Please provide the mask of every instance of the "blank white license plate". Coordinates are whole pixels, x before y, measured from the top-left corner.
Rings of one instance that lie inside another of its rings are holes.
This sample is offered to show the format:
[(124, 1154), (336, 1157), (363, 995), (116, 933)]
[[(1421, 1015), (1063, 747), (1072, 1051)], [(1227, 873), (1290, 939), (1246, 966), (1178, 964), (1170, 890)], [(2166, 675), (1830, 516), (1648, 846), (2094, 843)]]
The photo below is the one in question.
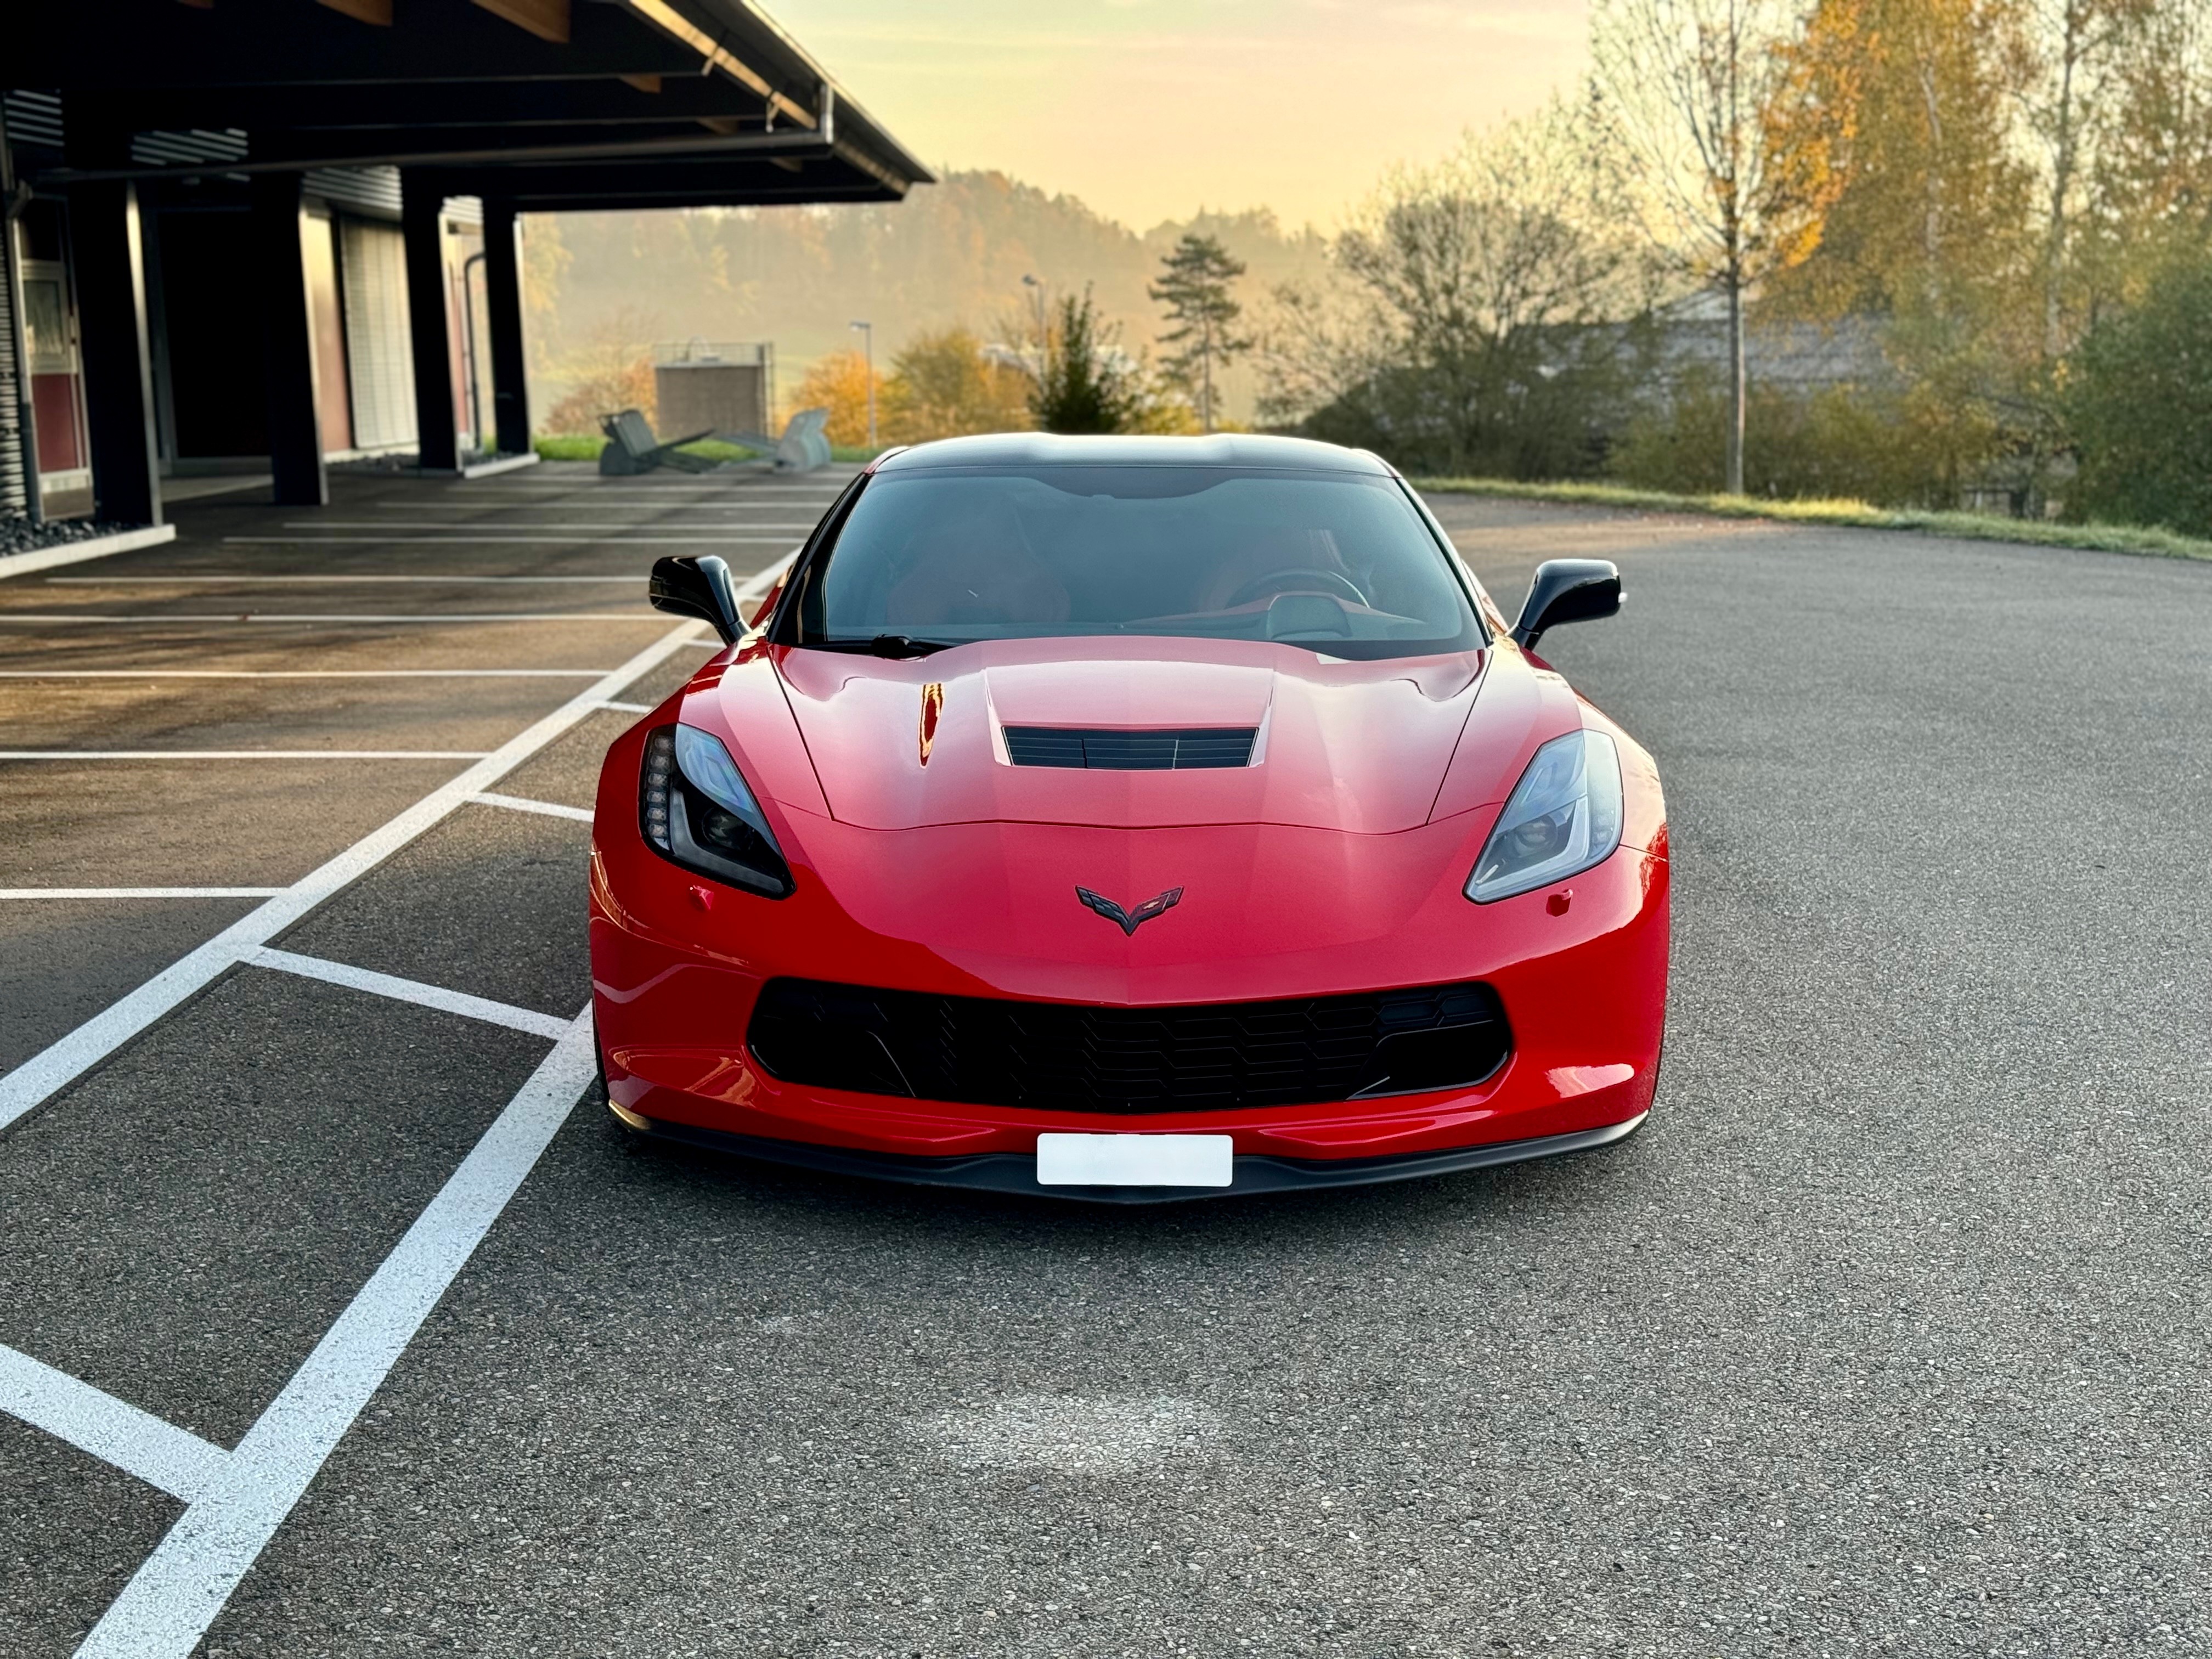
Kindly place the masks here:
[(1228, 1187), (1233, 1181), (1233, 1138), (1227, 1135), (1040, 1133), (1037, 1143), (1037, 1181), (1041, 1185), (1203, 1187)]

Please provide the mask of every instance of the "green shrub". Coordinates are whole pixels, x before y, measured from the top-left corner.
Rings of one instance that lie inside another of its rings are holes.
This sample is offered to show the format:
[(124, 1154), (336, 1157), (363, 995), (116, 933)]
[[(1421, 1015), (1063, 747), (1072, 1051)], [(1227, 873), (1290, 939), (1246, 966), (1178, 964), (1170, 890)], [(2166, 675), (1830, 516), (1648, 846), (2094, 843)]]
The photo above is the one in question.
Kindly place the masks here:
[(2192, 535), (2212, 533), (2212, 259), (2197, 257), (2170, 263), (2152, 282), (2139, 304), (2102, 322), (2087, 336), (2069, 364), (2063, 403), (2079, 455), (2080, 473), (2066, 495), (2067, 516), (2079, 520), (2161, 524)]
[[(1752, 496), (1784, 500), (1850, 498), (1891, 507), (1945, 510), (1959, 505), (1964, 483), (1980, 475), (2003, 453), (2005, 440), (1994, 421), (1969, 399), (1942, 400), (1926, 386), (1897, 393), (1839, 386), (1808, 396), (1754, 386), (1746, 410), (1746, 490)], [(1723, 483), (1727, 398), (1715, 376), (1684, 378), (1669, 407), (1650, 406), (1632, 418), (1609, 458), (1611, 476), (1634, 487), (1686, 494), (1717, 492)]]

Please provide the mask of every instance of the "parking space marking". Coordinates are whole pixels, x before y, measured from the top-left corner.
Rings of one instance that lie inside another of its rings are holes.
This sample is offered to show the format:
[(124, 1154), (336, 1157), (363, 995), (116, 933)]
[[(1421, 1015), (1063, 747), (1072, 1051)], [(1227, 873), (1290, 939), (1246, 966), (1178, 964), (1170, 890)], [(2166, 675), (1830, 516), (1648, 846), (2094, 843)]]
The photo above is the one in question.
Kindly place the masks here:
[[(688, 621), (653, 643), (410, 807), (28, 1060), (0, 1079), (0, 1129), (4, 1129), (212, 981), (248, 951), (262, 946), (327, 899), (599, 709), (599, 705), (689, 646), (720, 647), (712, 636), (701, 637), (704, 624)], [(746, 604), (764, 595), (786, 568), (787, 560), (773, 563), (738, 586), (735, 597)]]
[(289, 537), (233, 536), (223, 538), (225, 544), (299, 547), (364, 544), (383, 545), (517, 544), (532, 545), (564, 543), (615, 547), (638, 545), (747, 544), (789, 545), (789, 535), (730, 535), (635, 536), (617, 537), (545, 533), (515, 535), (399, 535)]
[(597, 705), (695, 641), (702, 624), (687, 622), (395, 817), (0, 1079), (0, 1128), (6, 1127), (199, 990), (248, 952), (266, 944), (323, 902), (449, 815), (471, 795), (489, 785), (599, 709)]
[(0, 1345), (0, 1409), (190, 1504), (211, 1490), (232, 1454), (198, 1437), (15, 1349)]
[(279, 895), (286, 890), (274, 887), (138, 887), (131, 888), (0, 888), (0, 900), (56, 898), (82, 900), (268, 898)]
[[(268, 941), (470, 800), (588, 818), (587, 813), (491, 793), (484, 788), (605, 706), (620, 691), (688, 646), (720, 647), (687, 622), (612, 669), (466, 769), (191, 951), (0, 1079), (0, 1130), (16, 1121), (234, 966), (250, 965), (312, 977), (522, 1030), (552, 1039), (552, 1048), (240, 1442), (229, 1452), (11, 1348), (0, 1347), (0, 1408), (182, 1499), (187, 1507), (77, 1650), (90, 1659), (185, 1659), (390, 1371), (574, 1108), (598, 1070), (589, 1005), (572, 1021), (270, 946)], [(740, 602), (758, 600), (782, 574), (784, 559), (738, 586)], [(204, 894), (211, 890), (76, 890)], [(302, 678), (343, 671), (291, 671)]]
[(597, 1073), (588, 1009), (578, 1017), (278, 1395), (141, 1566), (77, 1650), (77, 1659), (186, 1659), (557, 1133)]
[(640, 580), (636, 571), (599, 575), (361, 574), (258, 574), (251, 573), (147, 576), (48, 578), (48, 583), (97, 586), (130, 585), (304, 585), (414, 584), (423, 585), (516, 584), (630, 584)]
[[(587, 501), (604, 510), (658, 510), (668, 502), (692, 496), (705, 497), (734, 509), (767, 509), (793, 505), (793, 498), (831, 499), (842, 491), (842, 484), (831, 483), (811, 485), (793, 484), (734, 489), (711, 486), (671, 485), (652, 490), (649, 496), (636, 494), (625, 497), (607, 491), (509, 485), (501, 487), (501, 499), (530, 497), (580, 504)], [(401, 512), (429, 509), (482, 512), (494, 491), (475, 494), (410, 499), (389, 495), (347, 504), (348, 510), (369, 508)]]
[[(746, 503), (678, 501), (655, 505), (633, 522), (651, 523), (669, 514), (713, 514), (733, 523), (747, 522), (749, 515), (774, 513), (806, 513), (826, 507), (835, 501), (835, 495), (823, 495), (810, 499)], [(601, 504), (557, 498), (542, 502), (512, 501), (491, 509), (477, 504), (456, 502), (387, 502), (374, 504), (384, 510), (413, 512), (432, 511), (480, 514), (488, 523), (521, 522), (512, 516), (518, 514), (603, 510)], [(438, 521), (450, 526), (451, 520)]]
[(594, 823), (596, 814), (591, 810), (483, 791), (471, 796), (469, 800), (477, 804), (562, 817), (586, 823)]
[(604, 679), (611, 671), (602, 668), (569, 669), (426, 669), (322, 671), (213, 671), (150, 667), (128, 670), (60, 669), (0, 671), (0, 678), (44, 680), (94, 679), (139, 680), (158, 678), (245, 679), (404, 678), (527, 678)]
[(397, 760), (482, 759), (492, 751), (472, 750), (0, 750), (0, 761), (122, 761), (126, 762), (298, 759)]
[(600, 704), (602, 708), (612, 711), (642, 714), (651, 711), (651, 706), (610, 700)]
[(556, 1040), (564, 1035), (572, 1023), (568, 1019), (432, 985), (325, 959), (264, 946), (248, 952), (241, 959), (244, 963), (496, 1024)]
[[(320, 530), (386, 529), (452, 531), (458, 526), (444, 522), (312, 520), (308, 521), (283, 521), (282, 527)], [(631, 530), (653, 527), (650, 520), (581, 520), (564, 516), (561, 522), (566, 528), (576, 530)], [(784, 523), (750, 522), (732, 526), (750, 531), (777, 531), (805, 534), (815, 527), (811, 521)], [(700, 529), (711, 529), (715, 526), (703, 526)], [(512, 522), (502, 518), (496, 522)], [(389, 538), (404, 541), (408, 538)]]
[(152, 615), (112, 615), (0, 611), (0, 623), (172, 626), (183, 623), (438, 624), (447, 625), (501, 622), (565, 623), (596, 622), (655, 623), (659, 615), (642, 607), (637, 611), (619, 612), (483, 613), (464, 612), (386, 614), (348, 613), (267, 613), (253, 611)]

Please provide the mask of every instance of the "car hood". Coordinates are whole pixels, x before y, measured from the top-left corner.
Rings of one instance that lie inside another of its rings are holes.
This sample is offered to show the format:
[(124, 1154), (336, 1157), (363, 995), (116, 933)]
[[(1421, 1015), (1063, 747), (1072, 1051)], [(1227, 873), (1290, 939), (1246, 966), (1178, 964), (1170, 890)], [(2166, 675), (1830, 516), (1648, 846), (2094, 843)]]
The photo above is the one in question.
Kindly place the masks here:
[[(964, 823), (1012, 822), (1139, 828), (1250, 823), (1387, 834), (1427, 823), (1484, 678), (1486, 653), (1358, 663), (1290, 646), (1252, 641), (1062, 639), (981, 642), (906, 661), (784, 647), (769, 652), (831, 817), (861, 828), (897, 830)], [(1133, 771), (1012, 764), (1004, 734), (1006, 726), (1120, 731), (1252, 727), (1257, 733), (1250, 765), (1218, 769)]]

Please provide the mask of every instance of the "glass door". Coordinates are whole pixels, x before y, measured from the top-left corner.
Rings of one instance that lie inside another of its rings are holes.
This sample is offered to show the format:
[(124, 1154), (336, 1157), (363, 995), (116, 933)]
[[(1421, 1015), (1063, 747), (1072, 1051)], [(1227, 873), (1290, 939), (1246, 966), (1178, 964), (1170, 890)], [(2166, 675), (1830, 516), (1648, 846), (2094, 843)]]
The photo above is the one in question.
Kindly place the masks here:
[(78, 329), (67, 266), (62, 256), (58, 224), (41, 224), (49, 215), (27, 213), (21, 218), (23, 317), (41, 494), (52, 507), (66, 511), (70, 504), (54, 498), (89, 494), (92, 484)]

